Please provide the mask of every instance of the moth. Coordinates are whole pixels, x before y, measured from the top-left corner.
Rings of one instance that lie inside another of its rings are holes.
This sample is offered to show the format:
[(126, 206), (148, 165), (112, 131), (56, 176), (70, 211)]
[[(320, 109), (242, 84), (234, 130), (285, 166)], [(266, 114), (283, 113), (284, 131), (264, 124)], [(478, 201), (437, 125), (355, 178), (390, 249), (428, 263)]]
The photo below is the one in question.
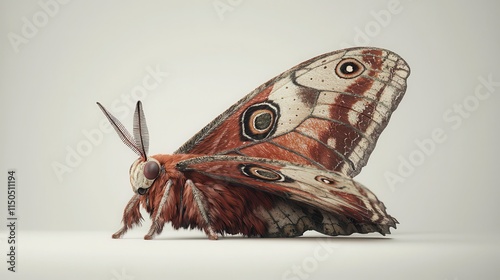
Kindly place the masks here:
[(170, 222), (173, 228), (197, 228), (203, 230), (212, 241), (225, 234), (240, 234), (250, 237), (300, 237), (305, 231), (312, 230), (331, 236), (376, 232), (384, 235), (390, 233), (390, 227), (396, 228), (397, 220), (387, 214), (384, 204), (368, 189), (353, 179), (367, 162), (380, 134), (404, 95), (410, 70), (406, 62), (394, 52), (377, 48), (351, 48), (323, 54), (301, 63), (267, 82), (247, 95), (216, 118), (172, 154), (148, 155), (149, 136), (142, 104), (138, 100), (133, 121), (133, 137), (109, 111), (97, 103), (124, 143), (140, 157), (130, 167), (130, 180), (134, 194), (126, 206), (123, 215), (123, 226), (111, 237), (119, 238), (143, 220), (140, 211), (141, 205), (152, 219), (152, 224), (144, 239), (151, 239), (162, 232), (165, 224)]

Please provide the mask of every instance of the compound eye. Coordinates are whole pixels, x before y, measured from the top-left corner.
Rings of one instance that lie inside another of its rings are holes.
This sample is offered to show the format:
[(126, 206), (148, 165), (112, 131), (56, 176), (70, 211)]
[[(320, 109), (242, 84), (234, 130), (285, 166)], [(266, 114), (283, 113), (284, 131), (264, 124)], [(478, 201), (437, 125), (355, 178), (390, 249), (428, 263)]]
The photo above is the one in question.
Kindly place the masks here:
[(160, 167), (158, 163), (154, 161), (150, 161), (146, 163), (144, 167), (144, 175), (147, 179), (152, 180), (156, 178), (159, 174), (160, 170)]

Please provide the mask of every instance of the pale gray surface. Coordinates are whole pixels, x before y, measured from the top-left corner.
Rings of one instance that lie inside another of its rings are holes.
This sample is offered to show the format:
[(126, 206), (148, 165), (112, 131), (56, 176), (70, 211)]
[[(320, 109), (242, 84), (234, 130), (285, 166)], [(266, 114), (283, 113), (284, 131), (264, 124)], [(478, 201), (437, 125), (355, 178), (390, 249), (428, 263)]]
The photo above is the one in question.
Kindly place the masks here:
[[(185, 1), (73, 1), (44, 9), (40, 3), (57, 3), (48, 1), (0, 1), (0, 85), (1, 155), (0, 170), (17, 169), (19, 229), (32, 232), (20, 238), (19, 269), (33, 278), (41, 270), (45, 279), (60, 267), (73, 267), (98, 279), (113, 279), (112, 270), (120, 271), (122, 266), (137, 279), (154, 279), (149, 262), (161, 265), (166, 277), (168, 271), (179, 278), (221, 273), (223, 279), (240, 272), (245, 277), (280, 278), (285, 270), (309, 257), (317, 244), (316, 239), (247, 241), (232, 239), (214, 243), (203, 239), (163, 240), (150, 243), (139, 240), (121, 242), (109, 240), (110, 234), (118, 229), (122, 211), (132, 194), (127, 172), (135, 156), (112, 132), (99, 126), (104, 117), (95, 104), (99, 100), (131, 129), (134, 96), (141, 95), (151, 137), (150, 153), (170, 153), (226, 108), (262, 83), (304, 60), (349, 45), (366, 45), (388, 48), (405, 58), (412, 70), (406, 95), (381, 138), (368, 163), (357, 179), (373, 191), (402, 224), (387, 241), (341, 239), (339, 246), (342, 252), (326, 259), (309, 279), (322, 279), (339, 271), (340, 279), (358, 278), (347, 272), (349, 267), (366, 278), (372, 270), (376, 280), (394, 270), (407, 279), (494, 279), (500, 275), (498, 267), (492, 261), (500, 244), (495, 234), (500, 228), (498, 197), (500, 193), (495, 177), (498, 161), (500, 62), (499, 3), (494, 1), (348, 1), (239, 1), (235, 0)], [(6, 216), (5, 182), (0, 190), (0, 214)], [(232, 2), (231, 9), (220, 15), (213, 6)], [(57, 177), (53, 164), (66, 165), (70, 171)], [(91, 247), (104, 248), (103, 256), (92, 258)], [(6, 253), (5, 232), (1, 232), (0, 255)], [(76, 161), (69, 152), (79, 149), (86, 154)], [(385, 178), (391, 174), (399, 176), (400, 181), (391, 183)], [(66, 234), (59, 244), (53, 236), (60, 231)], [(31, 30), (24, 27), (35, 20), (41, 26)], [(17, 46), (9, 41), (15, 36), (24, 42)], [(147, 232), (147, 224), (135, 235), (140, 237)], [(193, 236), (185, 230), (174, 236)], [(179, 270), (189, 263), (191, 267), (184, 273)], [(222, 267), (230, 267), (232, 272), (223, 272)], [(6, 269), (0, 266), (0, 275), (5, 275)], [(145, 95), (137, 92), (147, 86)], [(486, 87), (484, 80), (494, 80)]]
[(9, 279), (111, 279), (115, 280), (166, 279), (281, 279), (285, 280), (310, 279), (428, 279), (450, 280), (471, 279), (495, 279), (499, 274), (498, 261), (500, 254), (494, 244), (498, 238), (492, 235), (480, 236), (459, 234), (451, 237), (445, 234), (399, 234), (389, 239), (374, 235), (343, 238), (322, 237), (318, 234), (309, 234), (302, 238), (288, 239), (253, 239), (230, 237), (215, 241), (207, 240), (202, 234), (195, 232), (173, 232), (152, 241), (141, 240), (142, 235), (135, 232), (124, 240), (112, 240), (106, 232), (50, 232), (22, 232), (19, 269), (14, 278), (3, 270), (0, 275), (7, 275)]

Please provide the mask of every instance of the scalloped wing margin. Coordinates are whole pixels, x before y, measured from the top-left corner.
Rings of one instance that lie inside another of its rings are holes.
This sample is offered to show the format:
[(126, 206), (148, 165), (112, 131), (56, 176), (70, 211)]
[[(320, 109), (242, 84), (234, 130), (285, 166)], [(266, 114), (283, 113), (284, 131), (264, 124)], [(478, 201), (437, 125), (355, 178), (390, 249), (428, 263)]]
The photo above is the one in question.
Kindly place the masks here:
[(382, 234), (389, 233), (388, 227), (396, 228), (397, 220), (387, 214), (384, 204), (368, 189), (359, 183), (339, 172), (330, 172), (312, 167), (293, 164), (288, 162), (259, 158), (236, 156), (215, 155), (199, 157), (179, 162), (176, 166), (178, 170), (185, 173), (195, 172), (214, 179), (237, 185), (242, 185), (266, 192), (316, 208), (326, 212), (344, 216), (349, 220), (361, 224), (365, 223), (375, 224), (387, 229), (382, 231)]
[[(304, 62), (277, 76), (253, 91), (216, 118), (175, 152), (208, 155), (235, 155), (283, 160), (298, 164), (314, 166), (321, 169), (341, 172), (350, 177), (356, 176), (366, 164), (379, 136), (402, 98), (406, 89), (406, 82), (410, 69), (403, 59), (391, 51), (374, 48), (351, 48), (321, 55)], [(335, 74), (335, 69), (344, 61), (358, 61), (366, 70), (353, 79), (344, 79)]]

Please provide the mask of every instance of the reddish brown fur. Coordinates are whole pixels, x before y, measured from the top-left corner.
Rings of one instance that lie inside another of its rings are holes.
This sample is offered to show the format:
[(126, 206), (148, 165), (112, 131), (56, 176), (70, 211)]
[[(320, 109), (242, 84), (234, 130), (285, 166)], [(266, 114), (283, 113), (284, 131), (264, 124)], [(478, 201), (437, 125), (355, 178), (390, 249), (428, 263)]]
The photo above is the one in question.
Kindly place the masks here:
[[(176, 162), (197, 156), (195, 155), (156, 155), (152, 157), (158, 160), (165, 167), (165, 173), (161, 175), (150, 188), (147, 193), (138, 199), (152, 217), (156, 216), (160, 202), (164, 192), (167, 181), (172, 180), (173, 184), (170, 190), (167, 201), (163, 207), (158, 223), (158, 234), (162, 229), (164, 224), (170, 222), (175, 229), (184, 228), (198, 228), (207, 231), (207, 225), (200, 213), (192, 192), (191, 188), (185, 186), (187, 178), (193, 181), (203, 195), (204, 207), (207, 211), (212, 228), (218, 233), (241, 234), (248, 236), (264, 235), (267, 231), (267, 224), (255, 213), (258, 208), (271, 209), (275, 196), (246, 187), (229, 185), (196, 173), (183, 174), (175, 168)], [(137, 220), (138, 204), (136, 204), (137, 210), (132, 211), (129, 217), (124, 218), (125, 224), (131, 224), (131, 221)], [(181, 192), (182, 194), (182, 206), (181, 203)]]

